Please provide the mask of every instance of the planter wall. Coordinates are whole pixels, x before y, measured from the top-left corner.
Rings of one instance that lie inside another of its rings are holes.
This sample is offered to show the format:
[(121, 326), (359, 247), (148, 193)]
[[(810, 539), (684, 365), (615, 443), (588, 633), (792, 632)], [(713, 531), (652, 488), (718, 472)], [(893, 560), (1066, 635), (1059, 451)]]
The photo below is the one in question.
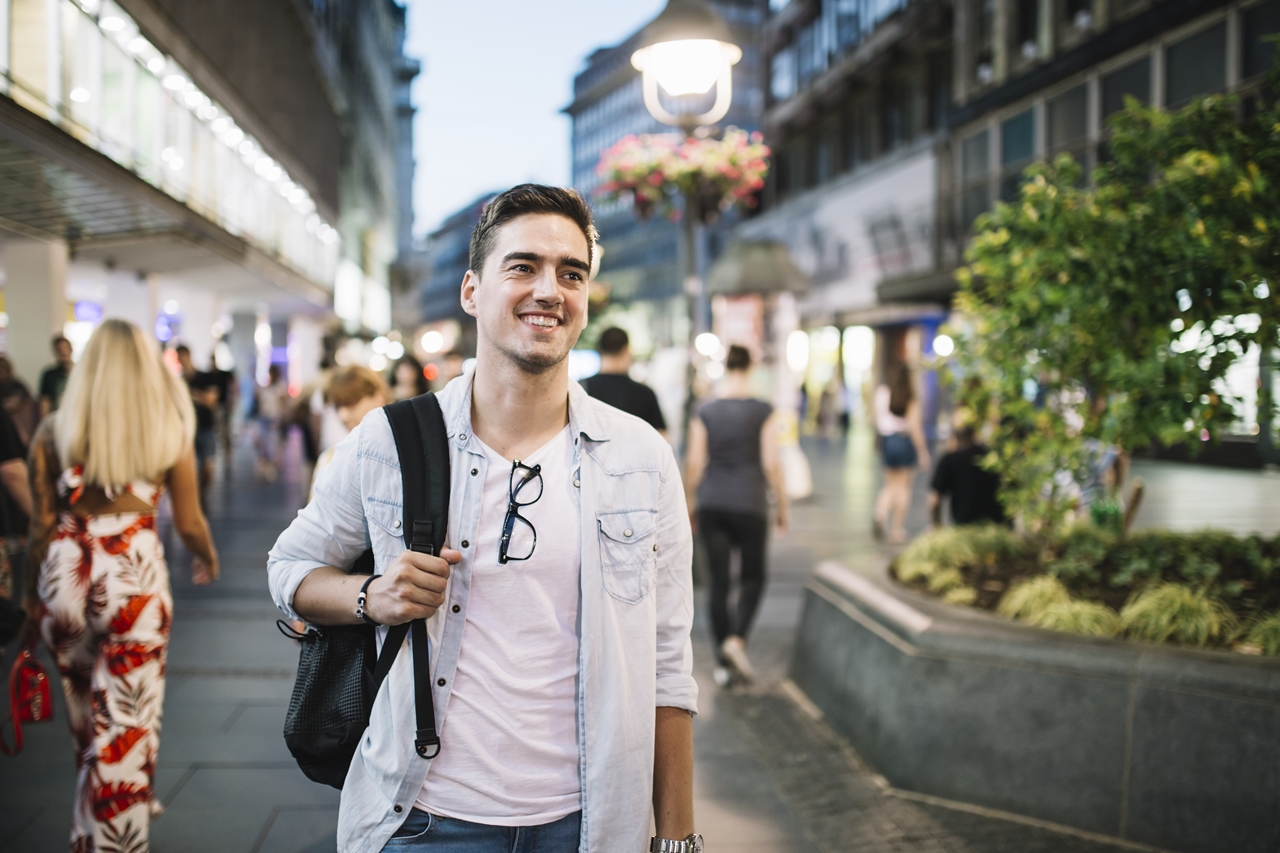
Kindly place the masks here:
[(1040, 630), (914, 594), (889, 581), (882, 567), (871, 580), (834, 563), (823, 563), (809, 584), (790, 676), (867, 761), (895, 787), (997, 809), (1183, 853), (1274, 853), (1280, 849), (1280, 660), (1079, 637)]

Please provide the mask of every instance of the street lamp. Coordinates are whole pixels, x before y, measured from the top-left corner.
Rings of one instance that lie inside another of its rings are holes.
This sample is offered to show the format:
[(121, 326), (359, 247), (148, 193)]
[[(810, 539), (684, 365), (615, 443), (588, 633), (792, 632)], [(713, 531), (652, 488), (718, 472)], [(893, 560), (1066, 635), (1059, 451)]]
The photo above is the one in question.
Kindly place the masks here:
[[(694, 136), (699, 128), (713, 125), (727, 115), (732, 99), (732, 68), (742, 57), (742, 48), (734, 43), (730, 29), (719, 13), (705, 0), (668, 0), (667, 6), (642, 32), (639, 48), (631, 55), (632, 64), (641, 74), (645, 105), (651, 115), (661, 123), (680, 128), (688, 138)], [(682, 224), (682, 269), (687, 300), (690, 345), (699, 332), (705, 332), (702, 284), (698, 274), (697, 253), (702, 216), (699, 194), (695, 191), (685, 191)], [(691, 346), (686, 369), (687, 392), (683, 421), (684, 437), (694, 409), (696, 369)], [(673, 113), (663, 106), (659, 90), (665, 91), (683, 109)], [(707, 111), (697, 112), (698, 106), (714, 87), (714, 101)]]
[[(682, 128), (690, 136), (697, 127), (712, 125), (727, 115), (732, 98), (732, 68), (742, 57), (742, 49), (732, 41), (732, 36), (723, 18), (704, 0), (669, 0), (668, 5), (644, 30), (640, 47), (632, 55), (632, 64), (642, 75), (645, 106), (659, 122)], [(714, 87), (716, 91), (714, 104), (705, 113), (670, 112), (661, 103), (659, 88), (674, 97), (705, 95)]]

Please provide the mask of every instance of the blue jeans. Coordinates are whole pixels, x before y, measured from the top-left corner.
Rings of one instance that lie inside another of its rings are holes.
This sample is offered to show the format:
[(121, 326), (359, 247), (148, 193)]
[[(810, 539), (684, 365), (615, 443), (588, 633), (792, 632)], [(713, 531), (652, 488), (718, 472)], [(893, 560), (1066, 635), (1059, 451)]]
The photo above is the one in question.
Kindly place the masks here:
[(577, 853), (579, 846), (581, 812), (576, 812), (549, 824), (527, 827), (492, 826), (432, 815), (414, 807), (401, 826), (384, 847), (383, 851), (429, 851), (433, 853)]

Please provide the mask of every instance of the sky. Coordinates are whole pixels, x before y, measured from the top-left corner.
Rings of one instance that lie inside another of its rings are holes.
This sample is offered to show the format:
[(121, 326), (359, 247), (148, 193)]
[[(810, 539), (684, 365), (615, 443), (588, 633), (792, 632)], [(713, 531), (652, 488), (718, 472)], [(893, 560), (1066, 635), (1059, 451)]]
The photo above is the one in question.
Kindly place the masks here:
[(570, 180), (570, 121), (560, 110), (572, 101), (572, 80), (594, 48), (617, 44), (662, 11), (664, 0), (408, 0), (408, 30), (405, 53), (422, 61), (423, 71), (414, 83), (415, 233), (430, 233), (449, 215), (485, 192), (527, 181), (564, 185)]

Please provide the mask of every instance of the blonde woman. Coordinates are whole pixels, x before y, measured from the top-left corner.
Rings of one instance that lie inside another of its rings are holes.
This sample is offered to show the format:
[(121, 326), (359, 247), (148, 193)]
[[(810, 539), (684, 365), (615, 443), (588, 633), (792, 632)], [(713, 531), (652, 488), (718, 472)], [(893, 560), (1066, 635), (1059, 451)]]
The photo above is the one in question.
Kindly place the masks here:
[(33, 437), (31, 456), (34, 511), (32, 519), (32, 565), (39, 566), (27, 605), (56, 661), (61, 675), (76, 752), (78, 775), (72, 816), (71, 851), (147, 850), (150, 818), (160, 808), (153, 795), (172, 604), (164, 552), (155, 524), (162, 491), (170, 490), (175, 530), (194, 555), (192, 570), (195, 584), (208, 584), (218, 577), (218, 561), (206, 521), (200, 509), (193, 442), (195, 417), (185, 384), (164, 367), (156, 349), (138, 328), (122, 320), (107, 320), (92, 334), (80, 363), (72, 370), (59, 410), (43, 421)]

